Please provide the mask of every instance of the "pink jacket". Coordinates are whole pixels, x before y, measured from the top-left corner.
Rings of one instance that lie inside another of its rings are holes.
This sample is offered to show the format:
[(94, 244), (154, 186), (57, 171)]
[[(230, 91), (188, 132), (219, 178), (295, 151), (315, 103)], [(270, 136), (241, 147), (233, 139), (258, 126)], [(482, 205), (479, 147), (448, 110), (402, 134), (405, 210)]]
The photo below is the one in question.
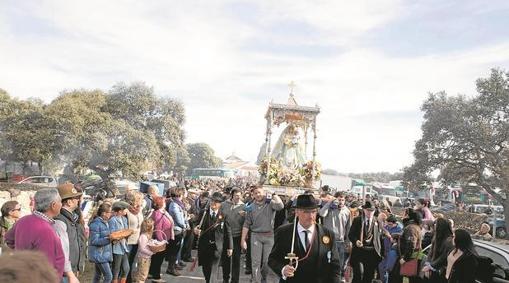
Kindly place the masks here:
[(423, 220), (429, 220), (433, 221), (435, 220), (431, 211), (428, 207), (424, 207), (422, 208), (423, 212)]
[(174, 231), (173, 233), (174, 222), (172, 218), (167, 211), (163, 208), (158, 210), (154, 210), (151, 217), (154, 221), (154, 235), (156, 239), (160, 241), (167, 240), (174, 240)]
[(149, 241), (148, 237), (146, 233), (142, 233), (139, 238), (138, 243), (138, 249), (137, 254), (138, 252), (138, 257), (145, 258), (149, 258), (154, 254), (150, 249), (148, 246), (149, 242)]

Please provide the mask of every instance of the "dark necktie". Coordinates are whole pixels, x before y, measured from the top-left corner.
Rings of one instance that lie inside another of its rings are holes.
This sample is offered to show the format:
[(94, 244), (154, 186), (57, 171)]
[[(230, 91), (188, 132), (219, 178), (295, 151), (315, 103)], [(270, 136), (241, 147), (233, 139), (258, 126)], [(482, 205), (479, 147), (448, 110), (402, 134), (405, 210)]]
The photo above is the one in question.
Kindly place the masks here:
[(369, 219), (366, 219), (363, 227), (365, 236), (367, 236), (367, 235), (369, 232)]
[(308, 235), (309, 231), (307, 230), (302, 231), (304, 232), (304, 238), (305, 246), (305, 250), (307, 251), (309, 247), (309, 242)]
[(216, 217), (216, 213), (213, 211), (211, 215), (211, 219), (214, 223)]

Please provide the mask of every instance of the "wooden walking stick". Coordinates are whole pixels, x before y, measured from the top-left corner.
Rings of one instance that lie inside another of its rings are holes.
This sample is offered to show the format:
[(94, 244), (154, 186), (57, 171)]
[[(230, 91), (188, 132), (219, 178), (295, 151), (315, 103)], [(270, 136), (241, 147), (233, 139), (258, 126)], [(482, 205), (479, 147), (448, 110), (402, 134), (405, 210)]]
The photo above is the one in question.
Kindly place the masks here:
[[(209, 208), (209, 202), (204, 209), (204, 211), (199, 224), (195, 229), (199, 227), (200, 231), (205, 217)], [(198, 254), (194, 259), (193, 257), (193, 262), (188, 271), (193, 272), (198, 262)], [(197, 240), (198, 248), (199, 250), (199, 240), (202, 233), (200, 232), (197, 236)], [(194, 234), (194, 231), (193, 232)]]

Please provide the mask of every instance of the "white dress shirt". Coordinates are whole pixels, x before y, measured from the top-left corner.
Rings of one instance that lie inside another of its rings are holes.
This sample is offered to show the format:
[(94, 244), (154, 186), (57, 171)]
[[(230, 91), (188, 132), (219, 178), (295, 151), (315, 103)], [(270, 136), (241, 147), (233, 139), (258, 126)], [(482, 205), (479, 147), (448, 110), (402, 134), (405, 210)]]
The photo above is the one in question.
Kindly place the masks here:
[(305, 249), (307, 248), (305, 244), (305, 235), (304, 231), (307, 230), (308, 232), (308, 243), (310, 244), (312, 240), (315, 229), (315, 225), (311, 225), (308, 229), (306, 229), (299, 223), (298, 222), (297, 228), (299, 237), (302, 245)]
[(211, 217), (212, 217), (212, 215), (217, 218), (219, 210), (215, 210), (211, 209), (210, 210), (209, 212)]
[[(315, 232), (315, 227), (314, 223), (310, 228), (306, 229), (299, 223), (297, 225), (297, 229), (299, 237), (299, 239), (304, 249), (306, 249), (305, 240), (305, 235), (304, 230), (308, 231), (308, 242), (311, 246), (311, 242), (313, 238), (313, 236)], [(283, 271), (285, 267), (286, 266), (284, 266), (281, 271), (283, 281), (287, 279)]]

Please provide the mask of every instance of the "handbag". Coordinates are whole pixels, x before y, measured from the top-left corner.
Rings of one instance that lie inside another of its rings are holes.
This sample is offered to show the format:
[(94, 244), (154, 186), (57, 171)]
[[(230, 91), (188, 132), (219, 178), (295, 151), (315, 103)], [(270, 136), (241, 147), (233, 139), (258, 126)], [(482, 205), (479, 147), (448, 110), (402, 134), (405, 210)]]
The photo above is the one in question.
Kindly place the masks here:
[[(419, 263), (418, 257), (405, 262), (404, 264), (400, 265), (400, 275), (403, 276), (410, 277), (414, 277), (418, 275), (418, 271)], [(399, 238), (398, 241), (398, 247), (400, 256), (401, 258), (401, 238)]]
[(409, 277), (413, 277), (417, 276), (419, 264), (418, 263), (418, 259), (412, 259), (408, 261), (407, 261), (403, 264), (400, 267), (400, 275), (403, 276)]

